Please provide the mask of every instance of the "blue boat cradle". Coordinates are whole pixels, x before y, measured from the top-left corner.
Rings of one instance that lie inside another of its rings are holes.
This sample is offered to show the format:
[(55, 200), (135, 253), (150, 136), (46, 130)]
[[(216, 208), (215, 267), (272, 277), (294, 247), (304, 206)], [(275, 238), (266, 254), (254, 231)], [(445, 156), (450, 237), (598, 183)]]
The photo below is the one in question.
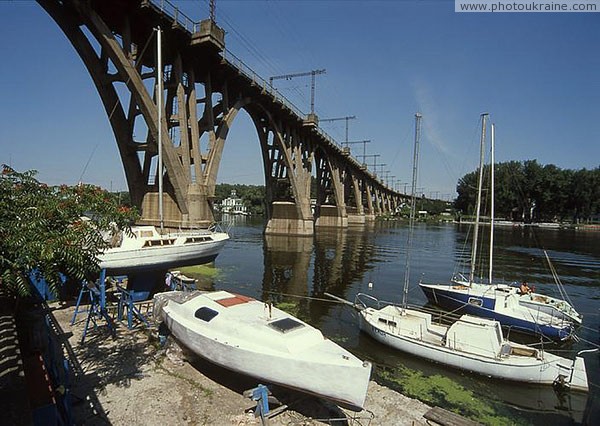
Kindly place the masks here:
[(120, 295), (118, 306), (118, 320), (122, 322), (124, 310), (127, 310), (127, 320), (128, 328), (130, 329), (134, 328), (133, 321), (134, 316), (141, 321), (147, 326), (150, 326), (145, 315), (144, 316), (137, 305), (136, 307), (136, 302), (144, 301), (148, 299), (150, 292), (142, 291), (127, 290), (119, 285), (117, 285), (117, 290), (119, 291)]
[[(108, 313), (105, 302), (104, 284), (99, 287), (94, 283), (83, 281), (71, 322), (72, 326), (75, 322), (78, 313), (87, 312), (84, 329), (82, 334), (81, 343), (83, 344), (87, 335), (91, 323), (93, 324), (94, 330), (98, 328), (98, 320), (105, 319), (109, 332), (113, 338), (116, 337), (116, 331), (112, 320)], [(82, 302), (86, 295), (89, 301), (89, 305), (87, 309), (80, 310)], [(99, 282), (104, 283), (104, 279)]]
[(266, 419), (273, 417), (286, 410), (289, 406), (285, 405), (281, 405), (273, 410), (270, 410), (269, 401), (269, 397), (271, 393), (268, 387), (262, 384), (258, 384), (258, 386), (243, 392), (244, 397), (250, 398), (254, 401), (257, 401), (257, 405), (254, 411), (254, 415), (261, 418), (261, 423), (265, 424)]
[[(112, 336), (115, 337), (116, 333), (113, 318), (109, 315), (106, 300), (106, 270), (102, 270), (97, 283), (89, 282), (85, 281), (81, 283), (81, 288), (71, 322), (71, 326), (75, 323), (77, 315), (83, 313), (87, 313), (86, 322), (82, 337), (81, 343), (84, 342), (91, 324), (92, 324), (95, 330), (98, 326), (98, 320), (105, 320)], [(122, 321), (126, 311), (128, 327), (131, 330), (134, 326), (134, 318), (148, 326), (150, 326), (146, 316), (140, 311), (139, 302), (148, 300), (154, 283), (152, 280), (146, 280), (147, 277), (142, 275), (141, 277), (136, 276), (134, 281), (130, 278), (129, 286), (134, 288), (126, 288), (118, 284), (116, 286), (119, 298), (117, 306), (117, 320)], [(119, 277), (117, 283), (122, 283), (125, 277)], [(87, 302), (89, 304), (86, 309), (81, 306)], [(132, 281), (136, 285), (132, 286)]]

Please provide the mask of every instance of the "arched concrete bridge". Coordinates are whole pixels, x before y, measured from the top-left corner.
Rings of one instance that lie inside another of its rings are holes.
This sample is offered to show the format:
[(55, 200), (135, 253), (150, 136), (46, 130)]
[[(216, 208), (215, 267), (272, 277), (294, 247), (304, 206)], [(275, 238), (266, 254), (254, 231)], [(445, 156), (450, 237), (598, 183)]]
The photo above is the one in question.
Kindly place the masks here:
[[(212, 205), (219, 166), (229, 130), (241, 108), (248, 113), (255, 126), (261, 146), (265, 178), (268, 221), (265, 232), (269, 234), (312, 235), (316, 226), (346, 227), (350, 223), (364, 223), (377, 215), (394, 211), (406, 197), (388, 187), (318, 127), (318, 118), (312, 114), (306, 116), (224, 48), (224, 31), (209, 19), (195, 23), (166, 0), (37, 0), (60, 27), (81, 57), (97, 88), (112, 127), (123, 164), (132, 202), (140, 208), (143, 223), (158, 224), (157, 152), (158, 131), (162, 132), (164, 168), (164, 224), (171, 227), (208, 226), (213, 220)], [(156, 27), (163, 29), (163, 105), (157, 105)], [(316, 205), (311, 209), (311, 175), (317, 183)], [(163, 109), (162, 122), (158, 123), (158, 108)]]

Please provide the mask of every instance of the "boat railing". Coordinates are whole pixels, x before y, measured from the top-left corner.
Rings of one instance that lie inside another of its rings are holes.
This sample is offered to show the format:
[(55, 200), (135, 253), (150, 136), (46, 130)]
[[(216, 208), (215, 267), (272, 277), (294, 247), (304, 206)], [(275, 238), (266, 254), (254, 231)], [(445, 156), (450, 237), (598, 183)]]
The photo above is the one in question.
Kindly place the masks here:
[(386, 306), (393, 306), (399, 309), (407, 308), (411, 310), (430, 314), (433, 322), (442, 325), (442, 324), (447, 325), (459, 319), (461, 315), (456, 315), (455, 313), (443, 311), (425, 306), (407, 304), (406, 306), (396, 303), (384, 300), (380, 300), (375, 297), (365, 293), (358, 293), (355, 297), (354, 305), (360, 310), (365, 309), (370, 307), (378, 310)]
[(391, 305), (393, 306), (396, 305), (392, 302), (384, 301), (380, 300), (375, 297), (368, 294), (361, 293), (356, 294), (354, 304), (360, 309), (364, 309), (370, 307), (377, 307), (375, 308), (380, 309), (383, 307)]

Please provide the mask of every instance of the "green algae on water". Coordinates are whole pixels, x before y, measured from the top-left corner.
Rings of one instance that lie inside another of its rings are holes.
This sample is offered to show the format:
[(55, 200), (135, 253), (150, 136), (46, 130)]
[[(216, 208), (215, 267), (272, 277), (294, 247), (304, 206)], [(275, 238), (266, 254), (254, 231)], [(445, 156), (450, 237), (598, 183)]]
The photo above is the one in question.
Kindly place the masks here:
[(407, 396), (414, 398), (433, 406), (438, 406), (486, 425), (494, 426), (513, 425), (528, 425), (523, 419), (516, 419), (512, 416), (501, 406), (476, 394), (449, 378), (438, 374), (426, 377), (423, 373), (400, 366), (395, 368), (378, 369), (377, 375), (389, 386), (398, 390)]

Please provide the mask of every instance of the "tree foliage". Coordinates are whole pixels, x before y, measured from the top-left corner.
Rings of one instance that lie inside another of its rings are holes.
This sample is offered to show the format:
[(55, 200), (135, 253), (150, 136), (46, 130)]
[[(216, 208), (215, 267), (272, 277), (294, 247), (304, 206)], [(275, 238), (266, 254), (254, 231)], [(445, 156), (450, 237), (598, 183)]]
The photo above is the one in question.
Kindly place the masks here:
[(89, 279), (98, 275), (99, 270), (97, 257), (107, 245), (100, 232), (116, 227), (127, 229), (137, 217), (137, 211), (117, 205), (115, 197), (98, 187), (86, 185), (51, 187), (37, 181), (35, 171), (20, 173), (3, 164), (0, 179), (0, 286), (14, 294), (29, 295), (28, 273), (35, 271), (42, 275), (56, 295), (62, 283), (61, 275), (77, 280)]
[[(573, 220), (574, 222), (587, 221), (600, 212), (600, 167), (591, 170), (583, 169), (575, 171), (560, 168), (554, 165), (540, 165), (535, 159), (522, 162), (513, 161), (496, 164), (495, 169), (495, 204), (496, 216), (517, 220), (532, 221), (558, 221)], [(478, 171), (473, 171), (462, 177), (457, 184), (458, 197), (455, 202), (455, 208), (465, 213), (474, 212), (476, 203)], [(483, 189), (489, 188), (490, 167), (485, 165)]]

